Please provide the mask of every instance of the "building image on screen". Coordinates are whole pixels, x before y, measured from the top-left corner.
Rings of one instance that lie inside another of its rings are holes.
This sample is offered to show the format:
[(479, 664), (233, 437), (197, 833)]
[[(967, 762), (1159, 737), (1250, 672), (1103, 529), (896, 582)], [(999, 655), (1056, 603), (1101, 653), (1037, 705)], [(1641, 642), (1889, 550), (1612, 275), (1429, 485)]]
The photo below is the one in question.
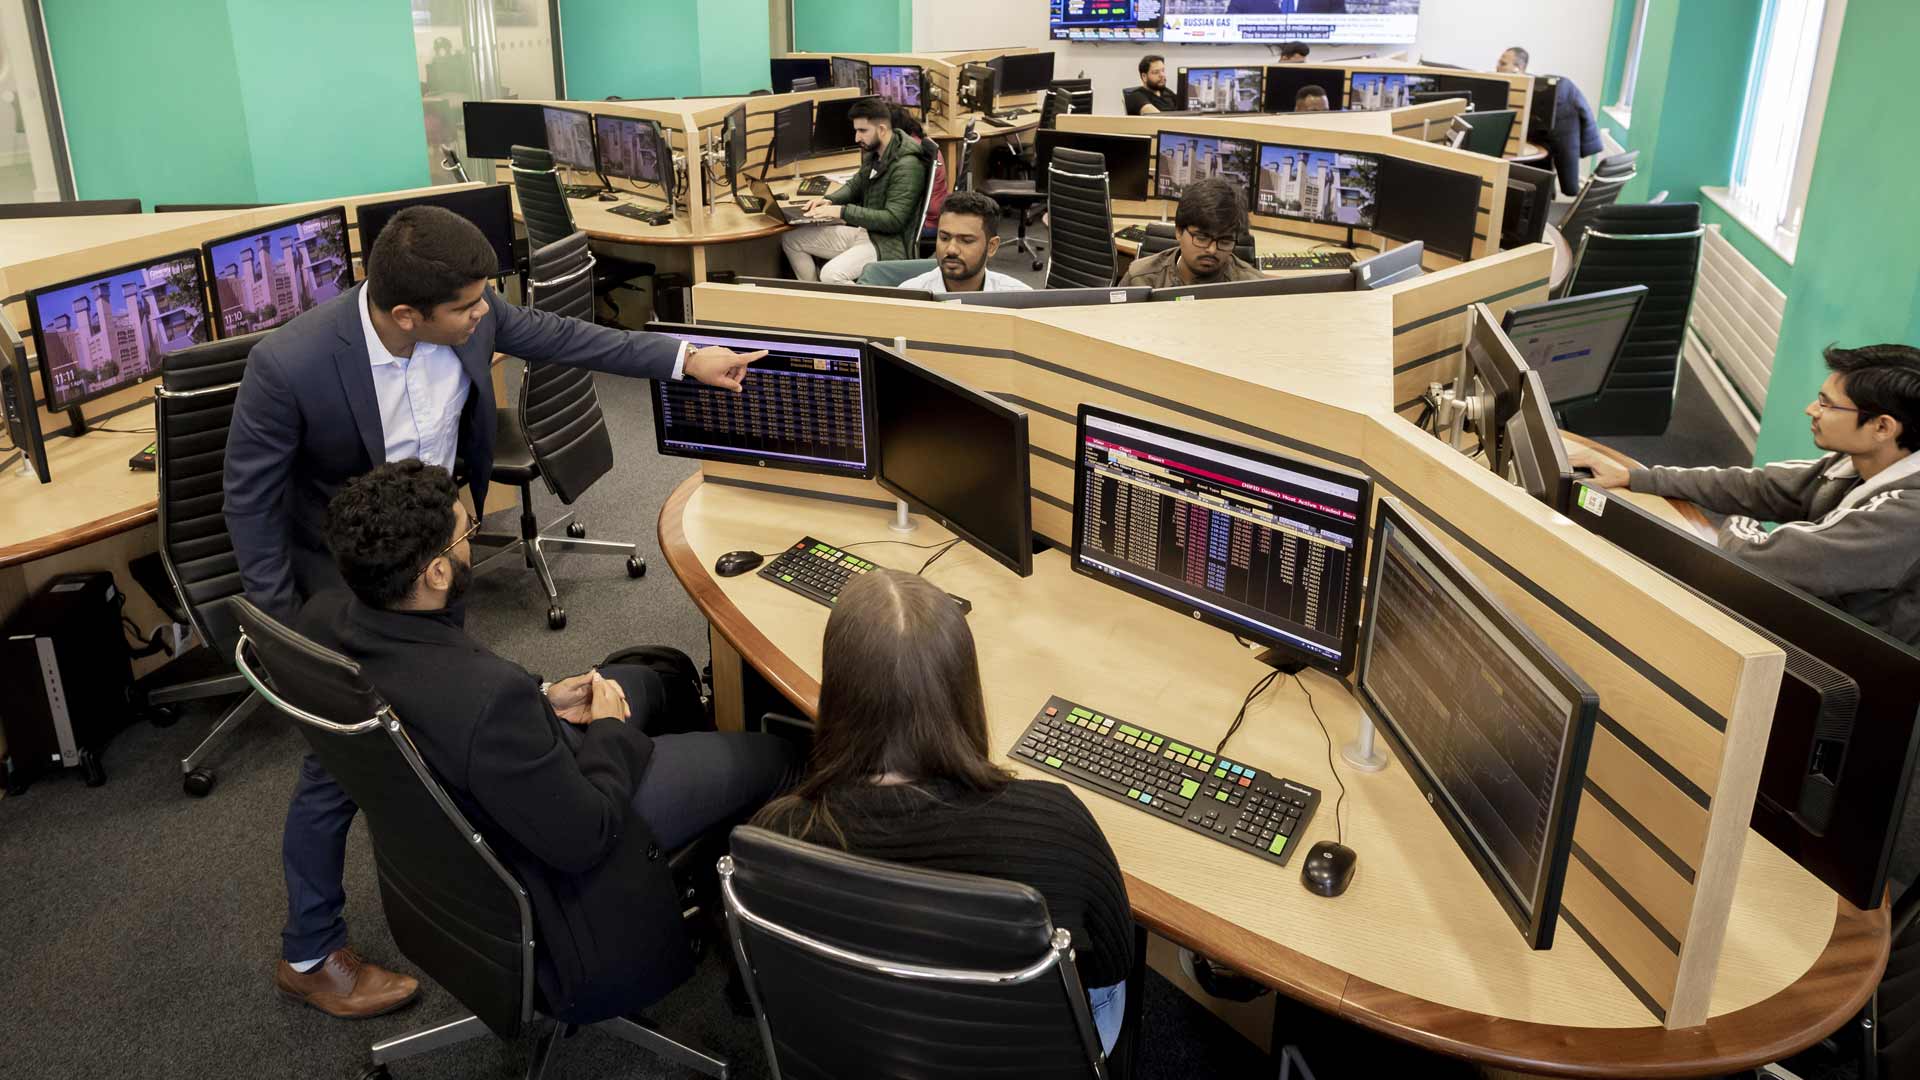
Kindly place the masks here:
[(661, 183), (660, 161), (662, 156), (660, 130), (655, 121), (599, 115), (594, 118), (598, 143), (601, 169), (609, 176), (656, 184)]
[(1331, 44), (1406, 44), (1416, 42), (1421, 0), (1166, 0), (1164, 39), (1170, 43), (1278, 43), (1291, 40)]
[(1358, 562), (1364, 549), (1366, 483), (1336, 472), (1260, 458), (1096, 413), (1084, 419), (1076, 510), (1075, 568), (1123, 580), (1177, 608), (1198, 609), (1232, 631), (1283, 645), (1331, 668), (1343, 665), (1352, 641)]
[(1162, 0), (1050, 0), (1050, 37), (1057, 40), (1150, 42), (1161, 40)]
[(916, 66), (873, 65), (871, 69), (871, 92), (892, 104), (913, 108), (921, 108), (922, 69)]
[(1348, 108), (1356, 110), (1371, 110), (1401, 108), (1412, 104), (1412, 94), (1432, 90), (1436, 81), (1430, 76), (1405, 74), (1373, 73), (1360, 72), (1352, 75), (1352, 89), (1348, 99)]
[(1209, 178), (1225, 179), (1244, 193), (1249, 190), (1255, 162), (1256, 144), (1241, 140), (1162, 132), (1159, 137), (1155, 195), (1164, 198), (1179, 198), (1192, 183)]
[(340, 294), (354, 283), (344, 213), (337, 209), (207, 245), (215, 308), (222, 336), (233, 336), (278, 327), (301, 313)]
[(1241, 113), (1259, 112), (1262, 105), (1264, 70), (1256, 68), (1191, 68), (1186, 71), (1186, 106), (1187, 110)]
[(547, 146), (557, 167), (582, 171), (593, 171), (596, 167), (591, 114), (580, 111), (547, 107), (543, 111), (547, 135)]
[(1374, 224), (1379, 163), (1373, 156), (1277, 145), (1261, 146), (1254, 213), (1367, 229)]
[(737, 351), (767, 350), (767, 356), (754, 363), (740, 393), (701, 384), (691, 379), (653, 381), (657, 444), (660, 453), (865, 477), (872, 474), (867, 438), (869, 406), (863, 346), (857, 339), (810, 340), (782, 335), (760, 338), (745, 332), (705, 333), (693, 328), (657, 327), (696, 348), (717, 344)]
[(214, 334), (204, 299), (204, 286), (198, 252), (183, 254), (38, 291), (30, 295), (39, 359), (50, 409), (61, 409), (158, 374), (161, 359), (168, 353), (211, 340)]

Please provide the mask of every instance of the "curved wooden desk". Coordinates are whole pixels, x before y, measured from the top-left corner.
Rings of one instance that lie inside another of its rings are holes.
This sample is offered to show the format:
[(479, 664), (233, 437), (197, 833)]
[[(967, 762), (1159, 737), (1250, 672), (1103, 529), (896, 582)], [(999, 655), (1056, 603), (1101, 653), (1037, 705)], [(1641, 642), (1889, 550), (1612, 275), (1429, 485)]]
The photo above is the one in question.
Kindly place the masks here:
[[(1356, 883), (1336, 901), (1310, 895), (1297, 883), (1297, 863), (1282, 869), (1192, 837), (1112, 800), (1083, 796), (1120, 858), (1136, 920), (1161, 935), (1222, 959), (1294, 998), (1396, 1038), (1476, 1061), (1536, 1073), (1575, 1076), (1691, 1076), (1721, 1073), (1788, 1055), (1844, 1023), (1875, 987), (1887, 954), (1887, 909), (1862, 914), (1757, 838), (1749, 837), (1708, 1023), (1679, 1031), (1660, 1027), (1564, 920), (1552, 950), (1530, 951), (1401, 766), (1363, 775), (1342, 766), (1345, 838), (1362, 855)], [(1245, 687), (1267, 669), (1220, 632), (1072, 573), (1059, 550), (1035, 556), (1033, 576), (1021, 580), (964, 544), (929, 575), (938, 585), (970, 599), (995, 755), (1024, 776), (1046, 776), (1005, 755), (1036, 710), (1053, 692), (1206, 742), (1223, 735)], [(778, 551), (805, 532), (841, 543), (888, 537), (882, 506), (784, 495), (778, 473), (722, 473), (684, 481), (660, 512), (659, 540), (670, 565), (713, 626), (716, 694), (738, 696), (742, 659), (810, 717), (816, 713), (825, 608), (752, 575), (720, 580), (708, 568), (724, 550)], [(1299, 689), (1283, 685), (1258, 699), (1231, 745), (1238, 754), (1325, 789), (1330, 796), (1302, 843), (1335, 835), (1327, 748)], [(1310, 673), (1303, 678), (1335, 742), (1350, 737), (1359, 707), (1338, 681)], [(876, 563), (912, 569), (915, 550), (879, 543), (862, 551)], [(924, 518), (911, 543), (935, 543), (950, 534)]]

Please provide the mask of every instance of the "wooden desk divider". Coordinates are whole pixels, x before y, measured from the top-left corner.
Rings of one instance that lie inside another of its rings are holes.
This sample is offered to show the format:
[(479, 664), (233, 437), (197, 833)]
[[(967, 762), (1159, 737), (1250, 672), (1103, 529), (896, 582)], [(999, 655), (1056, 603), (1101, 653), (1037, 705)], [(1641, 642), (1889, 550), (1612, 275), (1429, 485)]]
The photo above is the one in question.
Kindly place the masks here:
[[(1570, 523), (1395, 414), (1403, 352), (1435, 353), (1466, 304), (1543, 289), (1548, 254), (1540, 246), (1463, 266), (1383, 292), (1021, 312), (705, 284), (694, 289), (696, 317), (702, 322), (907, 339), (914, 359), (1029, 410), (1033, 523), (1037, 535), (1064, 546), (1071, 534), (1074, 417), (1081, 401), (1101, 404), (1176, 425), (1369, 472), (1380, 495), (1399, 499), (1600, 695), (1602, 711), (1580, 802), (1556, 948), (1591, 949), (1660, 1023), (1672, 1029), (1698, 1025), (1707, 1019), (1784, 657), (1778, 649), (1690, 593)], [(705, 463), (708, 481), (867, 502), (880, 514), (892, 499), (872, 483)]]
[[(1518, 154), (1524, 145), (1530, 118), (1534, 76), (1527, 74), (1513, 74), (1405, 64), (1354, 61), (1329, 63), (1321, 66), (1343, 69), (1346, 73), (1346, 100), (1352, 101), (1352, 75), (1361, 73), (1406, 74), (1433, 76), (1450, 76), (1506, 82), (1509, 86), (1507, 108), (1514, 110), (1516, 115), (1504, 152), (1509, 156)], [(1396, 119), (1395, 133), (1421, 139), (1418, 120), (1428, 118), (1423, 114), (1409, 116), (1406, 110), (1394, 110)], [(1462, 110), (1456, 105), (1446, 116)], [(1445, 125), (1436, 125), (1444, 131)]]
[(1475, 303), (1485, 303), (1499, 316), (1512, 307), (1546, 300), (1552, 261), (1551, 247), (1535, 244), (1418, 277), (1380, 290), (1393, 299), (1393, 411), (1411, 417), (1421, 411), (1421, 398), (1431, 382), (1452, 380), (1457, 371), (1466, 334), (1468, 309)]

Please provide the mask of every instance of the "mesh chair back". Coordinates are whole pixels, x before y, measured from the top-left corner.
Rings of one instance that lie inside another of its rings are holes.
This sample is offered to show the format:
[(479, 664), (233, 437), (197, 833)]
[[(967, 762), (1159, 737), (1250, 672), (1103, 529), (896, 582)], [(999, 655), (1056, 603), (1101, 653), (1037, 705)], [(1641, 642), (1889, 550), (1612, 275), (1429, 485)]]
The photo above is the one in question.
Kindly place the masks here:
[[(1139, 247), (1139, 256), (1146, 256), (1175, 247), (1178, 243), (1178, 233), (1174, 224), (1167, 222), (1152, 222), (1147, 225), (1145, 237)], [(1245, 262), (1256, 264), (1257, 255), (1255, 243), (1250, 233), (1243, 232), (1238, 239), (1233, 254)]]
[(516, 145), (511, 148), (511, 171), (530, 251), (563, 239), (576, 230), (550, 151)]
[(515, 1036), (533, 1014), (533, 924), (525, 892), (484, 842), (422, 760), (401, 722), (363, 678), (357, 664), (304, 638), (241, 598), (233, 606), (244, 634), (235, 653), (242, 672), (261, 695), (294, 721), (316, 756), (363, 812), (369, 827), (385, 916), (400, 951), (504, 1039)]
[(155, 401), (159, 553), (181, 603), (202, 640), (222, 654), (229, 653), (237, 633), (228, 602), (245, 592), (224, 514), (224, 457), (237, 393), (251, 348), (267, 335), (263, 332), (198, 345), (164, 356)]
[(1632, 169), (1605, 175), (1596, 171), (1582, 187), (1561, 223), (1560, 230), (1568, 244), (1576, 249), (1598, 213), (1616, 203), (1623, 188), (1638, 175)]
[(1613, 176), (1627, 174), (1636, 171), (1636, 164), (1639, 151), (1632, 150), (1602, 157), (1595, 165), (1594, 175)]
[[(518, 402), (518, 418), (542, 477), (553, 494), (569, 505), (613, 466), (613, 454), (604, 416), (596, 395), (591, 370), (580, 367), (528, 362)], [(530, 305), (541, 311), (591, 321), (593, 307), (595, 262), (584, 233), (576, 231), (558, 241), (531, 251), (528, 291)]]
[(1037, 125), (1037, 130), (1050, 130), (1055, 127), (1058, 115), (1064, 111), (1070, 111), (1070, 99), (1065, 93), (1051, 88), (1042, 92), (1041, 99), (1041, 107)]
[(142, 212), (142, 205), (139, 199), (106, 199), (102, 200), (74, 200), (55, 202), (28, 202), (0, 204), (0, 219), (15, 219), (105, 215), (138, 214)]
[[(809, 1080), (856, 1076), (907, 1076), (935, 1080), (1017, 1075), (1028, 1080), (1106, 1075), (1085, 994), (1064, 938), (1052, 928), (1042, 897), (1026, 885), (967, 875), (920, 870), (856, 856), (749, 827), (735, 829), (721, 872), (731, 932), (756, 1005), (770, 1059), (782, 1080)], [(876, 967), (877, 962), (913, 970), (920, 977)], [(1000, 981), (954, 977), (992, 972)]]
[(1651, 290), (1597, 399), (1565, 409), (1566, 428), (1585, 435), (1658, 434), (1666, 430), (1670, 416), (1682, 342), (1694, 292), (1703, 234), (1698, 203), (1616, 205), (1601, 211), (1580, 245), (1566, 293), (1575, 296), (1638, 284)]
[(1103, 154), (1056, 146), (1049, 163), (1047, 200), (1051, 232), (1046, 288), (1104, 287), (1113, 284), (1117, 273), (1117, 257), (1114, 245), (1108, 174)]

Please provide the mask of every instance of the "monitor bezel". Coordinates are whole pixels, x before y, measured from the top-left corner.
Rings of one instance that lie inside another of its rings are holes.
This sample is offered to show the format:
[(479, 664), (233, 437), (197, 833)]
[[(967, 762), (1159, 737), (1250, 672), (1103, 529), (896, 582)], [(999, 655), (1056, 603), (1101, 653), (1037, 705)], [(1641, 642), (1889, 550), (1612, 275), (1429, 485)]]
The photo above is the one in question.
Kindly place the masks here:
[(922, 365), (888, 344), (868, 341), (869, 355), (885, 358), (879, 362), (894, 364), (906, 373), (951, 394), (965, 398), (1013, 425), (1018, 446), (1007, 488), (1018, 492), (1024, 542), (1016, 552), (1002, 552), (932, 507), (889, 475), (879, 425), (885, 422), (883, 412), (876, 418), (873, 443), (879, 468), (875, 479), (881, 488), (932, 519), (976, 549), (1024, 578), (1032, 575), (1032, 495), (1030, 487), (1031, 444), (1027, 410), (1007, 403), (991, 394)]
[[(471, 144), (471, 126), (467, 122), (466, 109), (471, 106), (478, 106), (487, 109), (498, 107), (504, 109), (509, 108), (531, 110), (542, 110), (548, 106), (534, 103), (509, 100), (470, 100), (462, 103), (462, 126), (463, 132), (462, 145), (469, 157), (495, 161), (504, 160), (511, 155), (492, 155), (475, 151)], [(545, 133), (544, 116), (540, 128), (542, 132), (541, 148), (545, 149)]]
[[(1194, 66), (1183, 66), (1177, 69), (1177, 96), (1188, 112), (1207, 115), (1224, 116), (1238, 115), (1242, 116), (1262, 114), (1267, 103), (1267, 92), (1266, 65), (1198, 65)], [(1255, 108), (1248, 110), (1229, 109), (1223, 110), (1194, 108), (1189, 91), (1189, 73), (1195, 71), (1227, 71), (1240, 72), (1257, 71), (1261, 80), (1260, 91)]]
[(739, 174), (746, 171), (750, 154), (748, 127), (750, 120), (746, 103), (742, 102), (729, 109), (722, 121), (722, 136), (724, 165), (730, 183), (736, 182)]
[[(1006, 53), (997, 58), (1001, 64), (996, 70), (996, 92), (1010, 96), (1025, 96), (1031, 94), (1045, 94), (1059, 67), (1056, 53), (1051, 49), (1040, 49), (1024, 53)], [(1030, 63), (1038, 64), (1037, 57), (1049, 57), (1051, 62), (1046, 65), (1049, 69), (1046, 79), (1041, 81), (1040, 85), (1030, 90), (1009, 90), (1002, 86), (1008, 61), (1023, 65)]]
[[(595, 113), (593, 117), (596, 169), (603, 177), (623, 179), (635, 185), (654, 185), (662, 189), (668, 202), (672, 202), (673, 178), (672, 152), (670, 142), (658, 121), (640, 117)], [(608, 169), (604, 154), (600, 128), (602, 122), (638, 124), (650, 129), (657, 145), (656, 161), (660, 164), (662, 177), (659, 181), (625, 175)]]
[[(15, 443), (14, 450), (21, 452), (33, 466), (40, 484), (51, 483), (50, 466), (45, 455), (45, 438), (39, 420), (39, 406), (32, 375), (33, 366), (27, 358), (25, 341), (5, 313), (0, 311), (0, 343), (6, 350), (6, 355), (0, 358), (0, 378), (13, 381), (18, 396), (19, 418), (17, 422), (0, 418)], [(5, 411), (4, 399), (0, 397), (0, 413)]]
[[(459, 214), (444, 204), (444, 200), (475, 197), (480, 193), (487, 193), (505, 208), (504, 222), (508, 230), (508, 244), (505, 250), (496, 249), (497, 256), (503, 254), (511, 261), (513, 256), (513, 232), (514, 221), (511, 185), (496, 183), (467, 188), (456, 187), (446, 190), (392, 199), (357, 203), (354, 228), (361, 241), (363, 266), (370, 257), (372, 246), (366, 228), (366, 211), (370, 208), (380, 211), (393, 206), (400, 207), (387, 215), (388, 219), (410, 205), (435, 205)], [(495, 277), (504, 278), (519, 273), (517, 262), (510, 261), (498, 267)], [(471, 223), (472, 219), (460, 214)]]
[[(850, 88), (858, 90), (862, 96), (873, 96), (871, 89), (871, 62), (844, 55), (830, 55), (828, 59), (829, 63), (829, 88)], [(834, 61), (843, 61), (858, 66), (862, 73), (859, 84), (851, 87), (843, 87), (832, 79), (832, 68)]]
[[(768, 160), (773, 168), (785, 168), (813, 156), (812, 142), (814, 126), (815, 102), (811, 98), (775, 108), (770, 114), (771, 128), (768, 146)], [(780, 130), (779, 120), (782, 115), (792, 115), (803, 111), (806, 115), (804, 127), (806, 135), (804, 145), (797, 154), (783, 158), (780, 154), (779, 134)]]
[[(561, 162), (556, 155), (553, 160), (555, 168), (577, 172), (597, 172), (599, 164), (598, 131), (593, 119), (595, 114), (587, 110), (577, 109), (564, 106), (542, 105), (544, 127), (545, 113), (549, 111), (567, 113), (586, 117), (590, 141), (592, 145), (592, 163), (584, 167)], [(551, 138), (546, 148), (552, 156)]]
[(1350, 269), (1295, 272), (1282, 277), (1271, 277), (1242, 281), (1225, 281), (1194, 285), (1169, 286), (1152, 289), (1151, 301), (1156, 302), (1180, 302), (1202, 300), (1278, 296), (1299, 296), (1354, 291), (1354, 278)]
[(997, 292), (946, 293), (934, 294), (934, 299), (939, 302), (1013, 310), (1106, 306), (1147, 302), (1154, 290), (1146, 286), (1114, 286), (1103, 287), (1017, 290)]
[[(821, 116), (828, 105), (838, 109), (850, 110), (854, 103), (869, 99), (879, 101), (884, 100), (874, 95), (864, 93), (858, 96), (849, 98), (822, 99), (815, 102), (814, 127), (811, 143), (812, 149), (810, 157), (825, 157), (848, 153), (861, 152), (857, 140), (845, 145), (823, 146), (820, 139), (819, 125)], [(852, 121), (848, 120), (850, 130)]]
[[(1369, 631), (1362, 635), (1353, 685), (1355, 699), (1398, 758), (1411, 779), (1532, 949), (1545, 950), (1552, 946), (1580, 799), (1580, 787), (1568, 781), (1575, 773), (1584, 776), (1600, 701), (1597, 694), (1518, 617), (1487, 591), (1478, 578), (1391, 496), (1378, 500), (1367, 562), (1365, 606)], [(1468, 597), (1483, 618), (1514, 631), (1507, 639), (1571, 703), (1568, 728), (1557, 764), (1545, 864), (1531, 896), (1521, 899), (1509, 889), (1498, 865), (1455, 817), (1438, 781), (1419, 765), (1404, 736), (1372, 695), (1365, 676), (1371, 665), (1372, 631), (1386, 545), (1383, 538), (1389, 523), (1414, 540), (1418, 548)]]
[(753, 341), (771, 341), (796, 345), (823, 344), (860, 353), (863, 439), (867, 457), (861, 469), (837, 468), (823, 464), (764, 458), (747, 451), (690, 450), (668, 447), (663, 410), (663, 386), (656, 380), (649, 395), (657, 455), (661, 456), (733, 464), (829, 476), (874, 480), (878, 470), (877, 419), (873, 372), (865, 339), (859, 337), (766, 330), (723, 324), (672, 323), (655, 321), (647, 324), (647, 331), (674, 335), (685, 334), (721, 337), (734, 336)]
[[(1428, 250), (1465, 262), (1473, 259), (1472, 247), (1478, 237), (1480, 192), (1485, 182), (1473, 174), (1385, 154), (1381, 160), (1381, 185), (1392, 170), (1403, 169), (1417, 180), (1423, 177), (1444, 176), (1451, 178), (1447, 182), (1460, 184), (1464, 190), (1469, 184), (1473, 187), (1472, 208), (1465, 218), (1464, 237), (1444, 236), (1436, 243), (1434, 237), (1414, 235), (1412, 230), (1388, 231), (1381, 226), (1393, 224), (1391, 217), (1383, 212), (1393, 203), (1380, 197), (1380, 190), (1376, 190), (1381, 212), (1377, 212), (1372, 233), (1402, 242), (1422, 241)], [(1462, 247), (1455, 249), (1449, 243), (1456, 239), (1462, 240)]]
[(927, 110), (930, 86), (928, 72), (924, 66), (915, 64), (878, 64), (870, 63), (868, 69), (868, 84), (870, 88), (874, 86), (872, 71), (879, 68), (895, 68), (917, 72), (920, 102), (916, 104), (894, 102), (879, 93), (876, 89), (871, 91), (870, 96), (878, 97), (889, 104), (905, 109)]
[[(820, 79), (823, 85), (817, 88), (831, 88), (831, 58), (774, 56), (769, 58), (769, 87), (775, 94), (792, 93), (791, 84), (793, 78), (811, 76)], [(790, 65), (795, 68), (807, 68), (803, 72), (788, 76), (786, 86), (782, 87), (774, 70), (775, 66), (782, 64)]]
[(199, 249), (184, 249), (91, 272), (27, 291), (23, 298), (28, 310), (29, 323), (34, 349), (34, 366), (41, 371), (46, 410), (55, 413), (74, 409), (104, 397), (158, 378), (163, 374), (159, 363), (144, 376), (70, 400), (56, 401), (53, 396), (50, 374), (46, 364), (45, 334), (40, 319), (38, 300), (41, 295), (95, 280), (176, 260), (189, 261), (200, 276), (200, 299), (210, 332), (209, 341), (218, 339), (212, 334), (217, 331), (209, 306), (204, 264)]
[[(201, 248), (203, 284), (217, 337), (223, 339), (233, 336), (226, 325), (219, 305), (213, 302), (217, 297), (216, 279), (217, 273), (214, 262), (213, 248), (243, 238), (301, 223), (316, 218), (332, 215), (337, 217), (346, 259), (347, 284), (342, 293), (351, 289), (361, 279), (355, 274), (351, 249), (351, 233), (344, 205), (336, 205), (319, 211), (288, 218), (272, 223), (236, 232), (202, 243)], [(296, 315), (265, 329), (271, 330), (290, 322)]]
[(1511, 342), (1513, 324), (1521, 318), (1548, 309), (1572, 309), (1585, 304), (1603, 306), (1630, 296), (1636, 297), (1632, 312), (1622, 333), (1620, 345), (1606, 363), (1599, 387), (1593, 394), (1559, 400), (1548, 397), (1549, 409), (1557, 410), (1592, 402), (1605, 392), (1606, 385), (1644, 309), (1650, 291), (1646, 285), (1630, 285), (1618, 288), (1558, 298), (1531, 304), (1517, 305), (1504, 312), (1501, 319), (1501, 329)]
[(929, 291), (884, 286), (833, 283), (821, 281), (806, 282), (795, 279), (746, 276), (734, 278), (733, 285), (745, 287), (760, 287), (834, 295), (931, 302), (937, 298)]
[[(1199, 432), (1177, 428), (1135, 415), (1083, 402), (1078, 407), (1073, 448), (1074, 494), (1069, 562), (1074, 572), (1191, 618), (1213, 628), (1259, 644), (1291, 660), (1342, 678), (1354, 669), (1361, 618), (1361, 576), (1369, 534), (1365, 523), (1367, 509), (1373, 502), (1374, 480), (1368, 475), (1330, 464), (1285, 458), (1276, 451), (1220, 439)], [(1090, 418), (1136, 427), (1170, 440), (1189, 442), (1219, 452), (1250, 457), (1278, 467), (1318, 473), (1318, 478), (1358, 487), (1355, 549), (1350, 561), (1347, 585), (1348, 610), (1341, 636), (1341, 656), (1332, 662), (1295, 644), (1201, 608), (1181, 603), (1167, 593), (1083, 565), (1081, 557), (1085, 538), (1081, 502), (1087, 485), (1085, 447)]]
[[(1531, 367), (1502, 329), (1501, 321), (1485, 303), (1475, 303), (1469, 307), (1469, 326), (1462, 344), (1461, 357), (1463, 378), (1456, 388), (1464, 393), (1471, 385), (1463, 376), (1477, 376), (1493, 399), (1492, 414), (1475, 423), (1476, 432), (1481, 434), (1487, 467), (1503, 476), (1510, 448), (1506, 440), (1507, 423), (1518, 410), (1521, 388)], [(1483, 334), (1492, 348), (1483, 350), (1477, 338)], [(1484, 353), (1490, 363), (1475, 359)]]
[[(1382, 165), (1381, 154), (1262, 141), (1256, 144), (1249, 195), (1249, 214), (1283, 220), (1325, 226), (1337, 229), (1349, 229), (1359, 232), (1371, 232), (1379, 211), (1379, 176)], [(1270, 212), (1258, 208), (1258, 193), (1260, 170), (1268, 148), (1285, 151), (1303, 151), (1307, 153), (1325, 153), (1335, 156), (1349, 156), (1367, 159), (1373, 163), (1375, 179), (1373, 211), (1369, 221), (1352, 224), (1324, 221), (1287, 212)]]
[[(1120, 189), (1115, 181), (1120, 176), (1111, 160), (1106, 162), (1110, 198), (1142, 201), (1153, 196), (1156, 186), (1154, 178), (1155, 170), (1156, 145), (1154, 136), (1132, 134), (1066, 130), (1055, 128), (1036, 129), (1033, 137), (1036, 191), (1047, 192), (1052, 151), (1064, 140), (1115, 140), (1110, 145), (1138, 146), (1143, 152), (1145, 167), (1141, 174), (1142, 184), (1136, 195), (1132, 189)], [(1085, 149), (1081, 145), (1073, 149)]]
[[(1329, 101), (1328, 112), (1344, 111), (1347, 99), (1348, 85), (1346, 69), (1312, 64), (1270, 64), (1265, 67), (1263, 82), (1263, 112), (1270, 115), (1297, 113), (1292, 95), (1283, 102), (1276, 100), (1275, 94), (1281, 82), (1292, 81), (1292, 77), (1310, 72), (1324, 72), (1330, 77), (1333, 87), (1321, 86)], [(1292, 94), (1299, 93), (1297, 87)]]
[[(1570, 504), (1574, 475), (1562, 436), (1538, 370), (1528, 369), (1523, 375), (1518, 406), (1507, 422), (1506, 442), (1508, 458), (1518, 486), (1556, 512), (1566, 514)], [(1523, 444), (1531, 447), (1537, 438), (1543, 444), (1547, 459), (1540, 473), (1540, 491), (1532, 490), (1521, 470)], [(1532, 434), (1531, 438), (1516, 438), (1515, 427)]]
[(1164, 139), (1168, 136), (1186, 139), (1231, 142), (1248, 146), (1253, 151), (1246, 183), (1246, 189), (1242, 191), (1243, 199), (1250, 199), (1256, 181), (1261, 143), (1256, 140), (1168, 129), (1161, 129), (1155, 132), (1153, 148), (1153, 171), (1149, 198), (1176, 201), (1183, 196), (1162, 194), (1162, 182), (1158, 164)]

